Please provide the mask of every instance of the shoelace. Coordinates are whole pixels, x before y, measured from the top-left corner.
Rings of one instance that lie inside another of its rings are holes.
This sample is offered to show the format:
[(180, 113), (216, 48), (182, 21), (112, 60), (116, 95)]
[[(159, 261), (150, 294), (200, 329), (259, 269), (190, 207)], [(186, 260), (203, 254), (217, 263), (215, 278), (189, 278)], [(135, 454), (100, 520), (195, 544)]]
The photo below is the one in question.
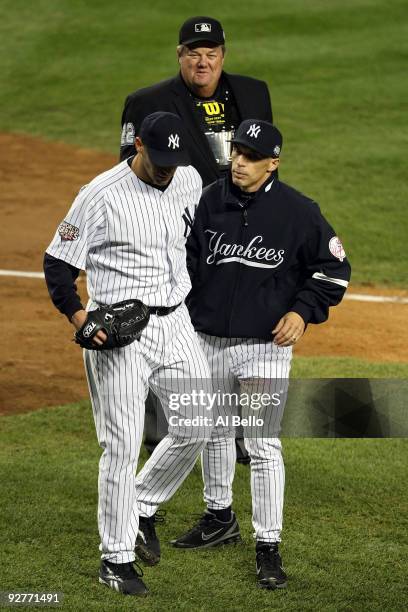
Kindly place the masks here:
[(166, 519), (165, 520), (166, 514), (166, 510), (158, 509), (160, 510), (157, 510), (154, 516), (154, 522), (157, 523), (164, 523)]
[(193, 527), (188, 533), (189, 534), (194, 534), (202, 531), (202, 529), (206, 527), (213, 521), (215, 517), (213, 515), (206, 513), (202, 514), (193, 514), (192, 516), (197, 519), (198, 517), (199, 521), (198, 524)]
[(153, 516), (143, 519), (143, 530), (148, 539), (154, 539), (157, 537), (155, 529), (155, 525), (156, 523), (160, 524), (165, 522), (166, 510), (158, 510)]
[(281, 561), (280, 556), (277, 550), (273, 548), (266, 549), (262, 549), (257, 551), (257, 556), (265, 565), (267, 569), (274, 570), (281, 567)]
[(129, 563), (120, 564), (124, 567), (121, 568), (121, 573), (123, 578), (126, 579), (130, 579), (134, 578), (135, 573), (138, 578), (139, 578), (143, 577), (144, 573), (142, 569), (137, 563), (133, 562), (129, 562)]

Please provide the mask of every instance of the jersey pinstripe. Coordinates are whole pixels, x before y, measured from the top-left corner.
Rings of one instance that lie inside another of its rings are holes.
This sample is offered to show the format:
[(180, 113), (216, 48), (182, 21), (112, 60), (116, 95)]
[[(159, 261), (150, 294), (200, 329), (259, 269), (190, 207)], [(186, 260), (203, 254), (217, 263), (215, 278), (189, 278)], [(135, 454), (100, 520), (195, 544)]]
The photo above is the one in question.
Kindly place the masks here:
[(139, 299), (148, 305), (172, 306), (183, 301), (191, 287), (185, 261), (186, 224), (192, 219), (201, 194), (202, 181), (197, 171), (191, 166), (178, 168), (170, 184), (163, 192), (139, 179), (125, 161), (95, 178), (90, 184), (81, 189), (63, 222), (64, 226), (74, 228), (71, 234), (75, 238), (65, 239), (58, 230), (47, 250), (49, 254), (87, 272), (88, 293), (92, 301), (98, 304), (110, 304), (127, 299)]
[[(230, 394), (265, 394), (272, 398), (275, 393), (279, 395), (279, 405), (267, 405), (255, 414), (263, 420), (263, 427), (244, 427), (245, 446), (251, 458), (252, 519), (255, 539), (267, 542), (278, 542), (281, 538), (284, 496), (285, 474), (281, 443), (279, 436), (288, 391), (292, 352), (292, 347), (278, 347), (271, 342), (255, 339), (216, 337), (200, 333), (199, 337), (204, 354), (210, 366), (212, 392), (221, 394), (224, 399)], [(212, 415), (214, 424), (220, 416), (226, 424), (214, 427), (209, 440), (202, 450), (202, 465), (204, 484), (204, 500), (209, 509), (222, 509), (231, 506), (236, 457), (235, 430), (230, 417), (237, 413), (235, 404), (231, 407), (226, 403), (214, 406)], [(139, 512), (144, 516), (152, 516), (157, 510), (160, 503), (168, 500), (190, 471), (195, 460), (194, 456), (195, 446), (184, 447), (177, 439), (167, 439), (167, 443), (162, 441), (137, 477), (136, 484)], [(250, 408), (241, 410), (243, 420), (255, 412)], [(161, 479), (157, 478), (159, 466)], [(168, 417), (168, 409), (164, 406), (165, 413)]]
[[(87, 309), (128, 299), (139, 299), (149, 306), (173, 307), (183, 301), (191, 287), (186, 265), (185, 243), (201, 193), (202, 181), (196, 170), (191, 166), (178, 168), (166, 189), (160, 190), (140, 180), (125, 161), (97, 177), (81, 190), (47, 250), (49, 254), (87, 272), (89, 300)], [(102, 558), (116, 564), (134, 561), (139, 512), (137, 500), (136, 471), (142, 437), (145, 401), (149, 386), (155, 390), (164, 406), (168, 406), (171, 394), (210, 380), (209, 368), (185, 305), (181, 305), (165, 317), (152, 314), (140, 340), (120, 349), (100, 351), (84, 350), (84, 358), (98, 441), (103, 450), (99, 466), (98, 520)], [(175, 423), (156, 449), (143, 470), (145, 490), (160, 501), (170, 496), (187, 476), (210, 434), (199, 437), (192, 435), (191, 429)], [(194, 412), (187, 406), (179, 415), (185, 418), (194, 417)]]
[[(292, 347), (279, 347), (272, 343), (261, 339), (223, 338), (200, 333), (201, 344), (209, 364), (215, 386), (225, 394), (234, 393), (247, 394), (253, 397), (264, 394), (270, 398), (279, 395), (279, 405), (269, 404), (260, 409), (255, 410), (250, 407), (240, 407), (243, 420), (252, 414), (263, 420), (263, 425), (258, 427), (244, 426), (243, 431), (245, 446), (251, 458), (252, 521), (255, 539), (267, 542), (280, 542), (282, 530), (285, 474), (281, 443), (279, 436), (288, 391), (292, 352)], [(202, 451), (202, 465), (204, 485), (204, 500), (209, 509), (222, 509), (232, 505), (232, 484), (234, 479), (236, 455), (235, 432), (230, 420), (226, 426), (214, 427), (211, 438)], [(218, 406), (218, 416), (228, 417), (231, 412), (228, 405)]]
[[(134, 550), (140, 514), (149, 516), (154, 513), (157, 504), (170, 498), (191, 471), (210, 434), (206, 437), (196, 436), (191, 428), (172, 426), (136, 478), (137, 462), (142, 439), (145, 401), (149, 386), (157, 393), (168, 417), (169, 396), (176, 390), (187, 392), (192, 388), (210, 383), (210, 372), (197, 336), (192, 326), (186, 306), (182, 305), (168, 316), (160, 317), (153, 315), (139, 342), (135, 342), (125, 348), (109, 351), (84, 351), (85, 368), (88, 380), (98, 441), (103, 450), (99, 467), (99, 497), (98, 518), (102, 558), (115, 563), (123, 563), (135, 560)], [(175, 414), (181, 418), (193, 418), (202, 412), (202, 407), (181, 406)]]

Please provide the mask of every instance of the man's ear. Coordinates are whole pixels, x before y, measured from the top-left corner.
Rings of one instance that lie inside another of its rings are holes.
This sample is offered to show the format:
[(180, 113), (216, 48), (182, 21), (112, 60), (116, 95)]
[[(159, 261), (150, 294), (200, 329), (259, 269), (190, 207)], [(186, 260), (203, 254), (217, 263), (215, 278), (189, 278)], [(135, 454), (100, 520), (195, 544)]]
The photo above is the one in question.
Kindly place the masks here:
[(135, 147), (138, 153), (142, 151), (144, 147), (142, 142), (139, 136), (136, 136), (134, 141)]

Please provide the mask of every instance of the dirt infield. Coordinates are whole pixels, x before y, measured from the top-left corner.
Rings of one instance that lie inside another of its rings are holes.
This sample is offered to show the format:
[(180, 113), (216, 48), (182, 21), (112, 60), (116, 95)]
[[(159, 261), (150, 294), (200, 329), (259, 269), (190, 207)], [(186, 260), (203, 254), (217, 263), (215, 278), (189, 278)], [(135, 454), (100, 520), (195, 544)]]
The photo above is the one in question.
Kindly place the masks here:
[[(60, 143), (50, 143), (24, 135), (0, 134), (0, 179), (2, 198), (3, 222), (0, 227), (0, 269), (31, 271), (41, 271), (43, 253), (54, 232), (80, 187), (96, 175), (117, 162), (113, 156)], [(58, 314), (50, 302), (44, 281), (33, 278), (15, 278), (1, 276), (0, 280), (1, 292), (1, 315), (3, 323), (3, 350), (0, 374), (0, 414), (30, 410), (35, 408), (72, 402), (87, 397), (87, 392), (80, 349), (70, 341), (72, 332), (70, 326), (64, 317)], [(408, 361), (408, 334), (406, 324), (407, 305), (391, 303), (366, 303), (345, 301), (333, 310), (329, 322), (322, 326), (311, 326), (295, 350), (297, 355), (331, 356), (353, 356), (376, 361)], [(408, 292), (353, 286), (351, 291), (378, 294), (408, 296)], [(86, 295), (85, 282), (80, 282), (80, 291), (85, 300)]]

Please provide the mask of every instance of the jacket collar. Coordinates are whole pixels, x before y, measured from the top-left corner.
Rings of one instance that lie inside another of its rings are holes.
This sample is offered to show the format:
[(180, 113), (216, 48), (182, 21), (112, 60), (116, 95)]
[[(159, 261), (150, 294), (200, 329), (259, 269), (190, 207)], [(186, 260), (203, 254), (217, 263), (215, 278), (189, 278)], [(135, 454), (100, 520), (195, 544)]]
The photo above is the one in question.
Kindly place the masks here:
[(171, 86), (172, 90), (175, 95), (173, 101), (179, 115), (182, 119), (189, 134), (196, 147), (202, 152), (202, 156), (205, 161), (210, 167), (216, 176), (218, 175), (218, 167), (210, 148), (208, 141), (203, 132), (200, 124), (198, 114), (194, 112), (193, 105), (189, 90), (182, 79), (180, 72), (173, 80)]
[[(248, 82), (239, 75), (232, 74), (222, 71), (220, 81), (224, 80), (227, 86), (232, 92), (235, 104), (237, 108), (240, 118), (253, 116), (254, 111), (252, 98), (248, 91)], [(173, 80), (173, 91), (178, 95), (188, 99), (189, 95), (189, 91), (182, 78), (180, 72)]]
[[(171, 88), (174, 95), (173, 102), (189, 133), (195, 145), (202, 153), (203, 160), (208, 164), (215, 176), (219, 176), (219, 172), (217, 164), (212, 153), (207, 139), (202, 131), (201, 125), (199, 121), (198, 114), (193, 111), (192, 104), (193, 104), (189, 90), (179, 73), (171, 82)], [(226, 84), (232, 91), (234, 102), (237, 108), (240, 118), (253, 115), (252, 104), (252, 98), (248, 94), (248, 83), (237, 75), (230, 74), (222, 71), (220, 79), (224, 80)]]
[[(221, 179), (222, 183), (223, 198), (226, 203), (242, 207), (242, 201), (240, 197), (241, 191), (232, 182), (231, 173), (229, 173), (225, 178)], [(272, 188), (276, 188), (278, 181), (277, 176), (272, 176), (265, 181), (251, 199), (249, 199), (246, 205), (250, 205), (261, 198), (266, 193), (270, 192)]]

